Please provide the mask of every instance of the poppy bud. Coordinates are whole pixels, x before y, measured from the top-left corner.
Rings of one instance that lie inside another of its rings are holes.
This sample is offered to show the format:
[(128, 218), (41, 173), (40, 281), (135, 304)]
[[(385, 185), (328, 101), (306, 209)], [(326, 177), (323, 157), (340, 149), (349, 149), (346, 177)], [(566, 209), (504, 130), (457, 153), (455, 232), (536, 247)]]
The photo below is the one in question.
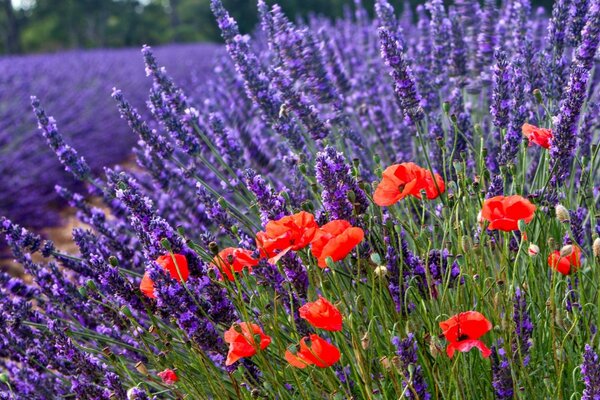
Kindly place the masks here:
[(168, 251), (171, 251), (172, 247), (171, 248), (171, 244), (168, 239), (164, 238), (160, 241), (163, 248), (164, 248)]
[(143, 375), (148, 375), (148, 371), (144, 363), (140, 361), (136, 364), (135, 365), (136, 370), (142, 374)]
[(534, 257), (538, 255), (540, 251), (539, 247), (535, 244), (531, 243), (529, 246), (528, 251), (529, 256)]
[(593, 253), (596, 258), (600, 258), (600, 237), (599, 237), (594, 240), (592, 248), (593, 248)]
[(569, 221), (570, 219), (569, 213), (567, 209), (563, 206), (559, 204), (555, 206), (556, 219), (557, 218), (561, 223), (565, 223)]
[(562, 247), (560, 251), (560, 256), (562, 257), (566, 257), (570, 256), (573, 252), (573, 246), (571, 245), (566, 245)]
[(384, 265), (380, 265), (376, 267), (374, 271), (375, 274), (378, 278), (382, 278), (386, 276), (388, 272), (388, 270), (386, 266)]
[(446, 101), (444, 103), (443, 101), (442, 107), (445, 114), (448, 114), (450, 110), (450, 103)]
[(110, 256), (108, 260), (111, 265), (111, 266), (116, 267), (118, 266), (118, 259), (116, 257), (112, 256)]
[(7, 374), (7, 373), (4, 372), (0, 374), (0, 382), (7, 384), (9, 382), (9, 378)]
[(78, 288), (78, 290), (81, 296), (83, 297), (87, 297), (87, 291), (86, 287), (82, 286)]
[(533, 94), (535, 98), (538, 103), (538, 104), (542, 105), (543, 103), (543, 96), (541, 90), (536, 88), (536, 89), (533, 90)]
[(375, 164), (379, 164), (381, 160), (380, 156), (376, 154), (373, 156), (373, 160)]
[(233, 234), (237, 236), (239, 231), (239, 229), (237, 225), (233, 225), (232, 227), (231, 225), (231, 231)]
[(349, 202), (354, 203), (356, 199), (356, 195), (354, 191), (350, 190), (347, 193), (347, 198), (351, 201)]
[(298, 167), (299, 171), (303, 174), (306, 174), (307, 172), (307, 168), (306, 164), (300, 164)]
[(88, 280), (86, 283), (86, 285), (89, 289), (94, 290), (98, 289), (97, 288), (95, 282), (92, 280)]
[(217, 255), (219, 252), (219, 248), (217, 243), (213, 241), (214, 242), (210, 242), (208, 246), (209, 248), (209, 249), (213, 255)]

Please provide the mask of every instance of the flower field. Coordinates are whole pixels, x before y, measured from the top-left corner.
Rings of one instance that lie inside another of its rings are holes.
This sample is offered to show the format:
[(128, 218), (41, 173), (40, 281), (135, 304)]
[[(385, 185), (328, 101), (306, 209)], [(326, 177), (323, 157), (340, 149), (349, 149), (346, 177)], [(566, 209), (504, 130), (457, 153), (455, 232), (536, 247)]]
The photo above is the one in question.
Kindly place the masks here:
[[(260, 25), (252, 35), (242, 35), (220, 0), (210, 0), (229, 57), (219, 60), (210, 76), (198, 75), (192, 82), (180, 78), (172, 56), (144, 46), (140, 55), (152, 87), (146, 99), (125, 84), (112, 90), (113, 106), (122, 118), (111, 122), (135, 136), (135, 168), (109, 167), (100, 170), (89, 160), (103, 151), (128, 154), (127, 144), (104, 135), (106, 146), (64, 134), (60, 116), (70, 105), (40, 92), (30, 99), (41, 137), (80, 186), (58, 186), (57, 191), (87, 227), (72, 230), (78, 253), (69, 254), (9, 218), (0, 218), (0, 231), (33, 282), (0, 274), (0, 391), (2, 399), (548, 399), (600, 399), (600, 378), (598, 322), (600, 315), (600, 175), (598, 102), (600, 94), (600, 0), (557, 0), (550, 13), (532, 8), (528, 0), (474, 2), (457, 0), (447, 8), (441, 0), (431, 0), (413, 10), (377, 0), (372, 14), (356, 0), (339, 21), (316, 17), (294, 22), (277, 6), (258, 1)], [(88, 123), (103, 124), (105, 109), (88, 103)], [(193, 63), (185, 66), (194, 74), (206, 73)], [(100, 198), (105, 209), (90, 204)]]

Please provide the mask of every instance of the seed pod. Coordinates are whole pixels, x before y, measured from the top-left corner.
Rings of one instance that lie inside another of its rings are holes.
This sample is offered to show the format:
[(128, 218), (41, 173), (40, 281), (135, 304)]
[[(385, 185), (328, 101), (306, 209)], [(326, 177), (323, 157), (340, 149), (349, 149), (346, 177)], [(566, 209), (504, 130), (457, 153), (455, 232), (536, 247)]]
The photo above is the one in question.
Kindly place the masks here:
[(148, 375), (148, 371), (144, 363), (140, 361), (136, 364), (135, 365), (136, 370), (142, 374), (147, 376)]
[(361, 339), (361, 347), (365, 350), (369, 349), (370, 341), (368, 334), (369, 333), (365, 333)]
[(570, 256), (573, 252), (573, 246), (571, 245), (566, 245), (562, 247), (560, 251), (560, 256), (562, 257), (566, 257)]
[(378, 278), (382, 278), (386, 276), (388, 272), (388, 270), (386, 266), (384, 265), (380, 265), (376, 267), (374, 271), (375, 274)]
[(561, 223), (565, 223), (569, 221), (570, 219), (569, 211), (563, 206), (561, 204), (557, 204), (555, 207), (555, 211), (556, 217)]

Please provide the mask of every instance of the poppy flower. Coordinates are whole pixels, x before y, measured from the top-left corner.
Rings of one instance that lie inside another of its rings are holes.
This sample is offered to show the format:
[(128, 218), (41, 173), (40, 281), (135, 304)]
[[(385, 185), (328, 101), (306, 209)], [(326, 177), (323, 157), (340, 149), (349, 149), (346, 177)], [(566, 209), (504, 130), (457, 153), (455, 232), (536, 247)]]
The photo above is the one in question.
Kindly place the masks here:
[(263, 350), (268, 347), (271, 342), (271, 337), (265, 335), (259, 325), (245, 322), (234, 323), (231, 328), (224, 333), (224, 341), (229, 344), (229, 350), (226, 361), (226, 366), (230, 365), (242, 358), (250, 357), (256, 354), (258, 349)]
[(564, 275), (569, 275), (572, 273), (577, 271), (581, 265), (581, 249), (577, 246), (573, 245), (566, 255), (564, 249), (562, 252), (557, 250), (551, 253), (548, 258), (548, 263), (551, 268), (559, 272)]
[(479, 349), (486, 358), (490, 356), (491, 351), (479, 338), (492, 329), (492, 324), (481, 313), (474, 311), (466, 311), (458, 314), (445, 321), (440, 322), (439, 326), (443, 330), (443, 334), (450, 343), (447, 347), (446, 352), (451, 359), (456, 351), (467, 352), (473, 348)]
[[(172, 278), (181, 281), (187, 281), (189, 274), (188, 264), (185, 256), (181, 254), (167, 254), (157, 258), (155, 262), (162, 267), (162, 269), (169, 273)], [(154, 283), (147, 272), (145, 273), (140, 283), (140, 291), (147, 297), (152, 298), (156, 298), (154, 291)]]
[(527, 224), (533, 219), (536, 206), (526, 199), (518, 195), (510, 196), (497, 196), (485, 200), (481, 212), (482, 219), (489, 221), (488, 230), (494, 230), (511, 231), (518, 230), (518, 220), (524, 220)]
[(529, 140), (529, 147), (534, 143), (544, 148), (549, 149), (553, 138), (553, 134), (551, 129), (540, 128), (536, 126), (531, 124), (525, 123), (522, 127), (522, 132), (525, 137)]
[(304, 211), (273, 221), (270, 221), (266, 224), (265, 231), (258, 232), (256, 236), (256, 241), (262, 257), (268, 257), (270, 263), (274, 264), (290, 250), (297, 251), (307, 246), (312, 240), (318, 228), (318, 226), (313, 215)]
[(217, 256), (215, 256), (211, 265), (217, 268), (221, 272), (221, 276), (225, 275), (230, 281), (234, 280), (233, 272), (242, 272), (244, 267), (248, 267), (248, 271), (252, 272), (252, 267), (258, 265), (258, 260), (252, 257), (252, 251), (239, 248), (228, 247), (219, 252)]
[(384, 170), (381, 181), (377, 187), (373, 197), (376, 204), (380, 206), (390, 206), (409, 195), (421, 199), (421, 191), (424, 190), (428, 199), (434, 199), (445, 191), (445, 185), (443, 180), (439, 174), (432, 175), (430, 171), (411, 162), (391, 165)]
[(342, 316), (338, 309), (326, 299), (320, 296), (319, 299), (314, 302), (307, 303), (298, 309), (300, 317), (308, 321), (313, 327), (330, 331), (340, 331), (342, 328)]
[(162, 380), (164, 384), (171, 385), (178, 381), (178, 377), (174, 371), (170, 369), (165, 369), (165, 370), (157, 374)]
[(333, 220), (318, 229), (311, 244), (312, 254), (317, 258), (319, 267), (324, 268), (327, 266), (326, 261), (327, 257), (331, 257), (334, 262), (340, 261), (346, 257), (358, 243), (362, 241), (364, 237), (364, 233), (362, 229), (357, 227), (352, 227), (350, 223), (344, 220)]
[[(341, 354), (338, 348), (315, 334), (310, 334), (310, 336), (301, 339), (299, 349), (295, 354), (289, 350), (286, 351), (285, 358), (292, 366), (299, 368), (304, 368), (309, 365), (314, 365), (320, 368), (324, 368), (329, 367), (339, 361)], [(310, 342), (310, 344), (306, 344), (307, 338)]]

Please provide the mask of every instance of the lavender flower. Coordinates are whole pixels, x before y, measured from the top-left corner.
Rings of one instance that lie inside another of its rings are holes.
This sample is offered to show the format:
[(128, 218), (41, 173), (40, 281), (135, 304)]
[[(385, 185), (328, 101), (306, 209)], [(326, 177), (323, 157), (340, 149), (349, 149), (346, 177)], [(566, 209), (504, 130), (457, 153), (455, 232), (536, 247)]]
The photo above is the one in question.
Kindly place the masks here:
[(513, 319), (515, 326), (516, 347), (514, 351), (518, 351), (523, 358), (524, 365), (527, 366), (529, 362), (529, 350), (532, 345), (532, 335), (534, 326), (527, 310), (527, 303), (525, 297), (520, 288), (515, 289)]
[(431, 394), (429, 393), (427, 384), (424, 379), (422, 369), (418, 362), (418, 349), (416, 339), (411, 332), (406, 339), (401, 339), (395, 336), (392, 340), (392, 344), (396, 347), (400, 372), (403, 377), (403, 387), (406, 388), (404, 393), (407, 399), (418, 399), (427, 400), (431, 398)]
[(581, 365), (581, 372), (585, 387), (583, 393), (582, 400), (595, 400), (600, 398), (600, 364), (598, 356), (591, 345), (586, 344), (583, 356), (583, 361)]
[(513, 398), (514, 391), (513, 386), (513, 382), (510, 364), (507, 358), (504, 350), (500, 345), (492, 347), (492, 385), (494, 389), (496, 399), (507, 400)]
[(510, 85), (511, 77), (506, 53), (501, 50), (496, 51), (494, 56), (495, 62), (493, 69), (493, 89), (492, 102), (490, 107), (490, 111), (493, 117), (493, 122), (496, 127), (503, 129), (508, 126), (509, 118), (508, 112), (510, 107)]

